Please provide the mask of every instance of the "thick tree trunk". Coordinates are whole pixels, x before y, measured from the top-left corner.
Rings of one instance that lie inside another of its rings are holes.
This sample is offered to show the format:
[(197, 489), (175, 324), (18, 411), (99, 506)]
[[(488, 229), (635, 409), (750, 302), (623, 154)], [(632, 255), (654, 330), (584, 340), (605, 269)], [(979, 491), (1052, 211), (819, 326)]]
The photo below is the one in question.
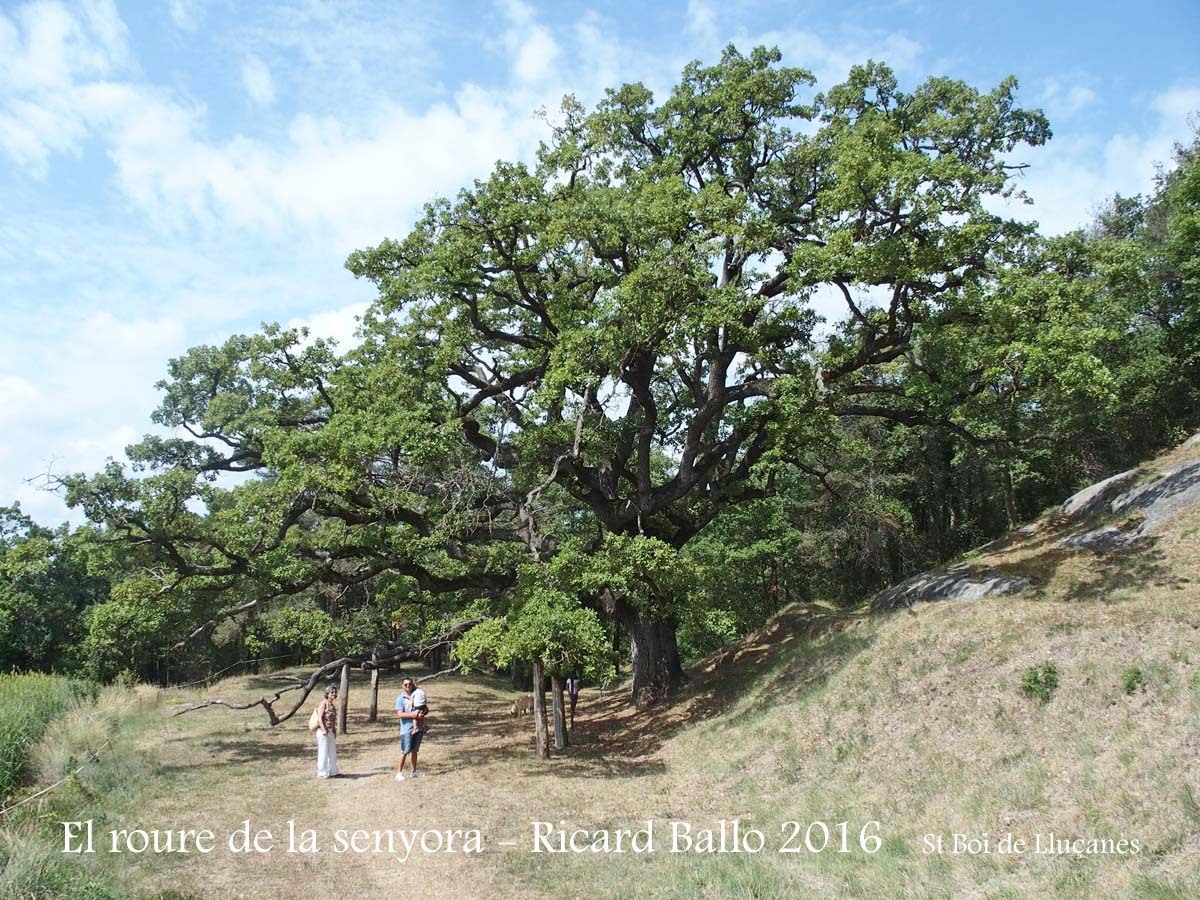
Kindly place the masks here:
[(350, 664), (348, 662), (342, 666), (341, 671), (339, 689), (338, 733), (343, 735), (347, 733), (347, 721), (348, 703), (350, 679)]
[(631, 700), (637, 707), (645, 707), (666, 699), (687, 681), (679, 659), (675, 623), (672, 619), (641, 618), (636, 610), (621, 597), (608, 593), (605, 599), (607, 608), (623, 626), (629, 638), (633, 680)]
[(373, 723), (377, 721), (378, 705), (378, 688), (380, 672), (378, 665), (378, 657), (376, 653), (372, 653), (371, 661), (374, 664), (371, 670), (370, 685), (369, 722)]
[(631, 621), (626, 624), (631, 646), (631, 665), (633, 676), (632, 701), (639, 707), (651, 705), (665, 699), (686, 682), (678, 654), (675, 622), (667, 620), (645, 622)]
[(545, 759), (550, 758), (549, 736), (547, 728), (545, 702), (544, 667), (541, 659), (534, 659), (533, 664), (533, 712), (535, 731), (536, 752), (538, 757)]
[(568, 742), (563, 696), (563, 680), (561, 676), (551, 675), (551, 690), (553, 717), (554, 743), (556, 750), (562, 750), (567, 746)]

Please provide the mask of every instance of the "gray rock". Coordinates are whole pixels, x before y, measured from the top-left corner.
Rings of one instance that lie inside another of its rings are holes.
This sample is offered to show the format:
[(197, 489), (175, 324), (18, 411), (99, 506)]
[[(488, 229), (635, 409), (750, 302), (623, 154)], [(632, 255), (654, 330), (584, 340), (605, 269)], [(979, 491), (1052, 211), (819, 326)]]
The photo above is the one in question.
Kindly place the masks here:
[(1085, 488), (1064, 501), (1060, 508), (1061, 515), (1070, 518), (1082, 518), (1102, 511), (1112, 498), (1131, 484), (1138, 476), (1139, 470), (1133, 469), (1118, 474)]
[[(1080, 518), (1103, 511), (1106, 505), (1111, 513), (1118, 515), (1141, 514), (1141, 521), (1126, 528), (1107, 525), (1070, 536), (1055, 543), (1058, 548), (1091, 550), (1100, 553), (1127, 547), (1156, 532), (1176, 513), (1200, 503), (1200, 462), (1187, 462), (1163, 470), (1156, 480), (1125, 491), (1139, 475), (1139, 469), (1124, 472), (1084, 489), (1062, 504), (1061, 513), (1070, 518)], [(874, 607), (882, 609), (907, 607), (918, 601), (969, 600), (1019, 593), (1029, 586), (1029, 578), (999, 575), (989, 570), (972, 571), (962, 564), (944, 570), (922, 573), (884, 591), (875, 598)]]
[(1019, 593), (1029, 585), (1028, 578), (1015, 578), (993, 574), (987, 571), (971, 572), (963, 566), (956, 566), (947, 570), (922, 573), (884, 591), (876, 599), (874, 605), (881, 609), (907, 607), (918, 601), (969, 600), (993, 596)]
[(1200, 449), (1200, 431), (1184, 441), (1181, 447), (1185, 449)]
[(1104, 526), (1071, 536), (1056, 543), (1056, 547), (1066, 549), (1085, 549), (1100, 553), (1126, 547), (1140, 539), (1139, 534), (1127, 532), (1114, 526)]
[(1110, 511), (1115, 514), (1142, 513), (1143, 519), (1136, 532), (1140, 536), (1150, 535), (1158, 531), (1171, 517), (1187, 508), (1200, 502), (1200, 462), (1190, 462), (1176, 465), (1162, 471), (1160, 479), (1135, 488), (1115, 498), (1110, 505)]

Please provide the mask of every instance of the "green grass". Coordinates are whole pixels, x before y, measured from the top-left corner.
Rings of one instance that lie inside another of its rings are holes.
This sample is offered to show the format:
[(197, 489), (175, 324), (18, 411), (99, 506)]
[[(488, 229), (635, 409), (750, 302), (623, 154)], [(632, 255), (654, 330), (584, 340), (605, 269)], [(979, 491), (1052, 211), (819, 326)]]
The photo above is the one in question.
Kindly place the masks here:
[(129, 885), (122, 859), (101, 854), (89, 857), (62, 853), (63, 821), (93, 820), (98, 833), (119, 823), (138, 807), (151, 767), (132, 747), (133, 734), (157, 721), (155, 716), (144, 707), (130, 688), (118, 686), (105, 687), (93, 699), (93, 686), (47, 676), (6, 676), (7, 700), (19, 708), (37, 699), (41, 740), (30, 742), (28, 729), (22, 741), (25, 748), (22, 777), (32, 780), (31, 789), (51, 785), (68, 775), (66, 780), (34, 802), (16, 808), (0, 820), (0, 898), (68, 898), (84, 900), (121, 900), (141, 895)]
[(0, 799), (7, 800), (20, 781), (30, 749), (38, 740), (48, 724), (74, 706), (95, 697), (95, 687), (86, 682), (45, 674), (0, 675)]

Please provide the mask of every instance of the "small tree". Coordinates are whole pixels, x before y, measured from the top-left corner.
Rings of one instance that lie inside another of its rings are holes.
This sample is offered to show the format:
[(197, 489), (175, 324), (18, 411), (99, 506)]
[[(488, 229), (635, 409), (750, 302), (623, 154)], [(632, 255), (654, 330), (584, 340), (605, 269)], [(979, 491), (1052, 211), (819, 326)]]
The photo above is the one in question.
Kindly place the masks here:
[(613, 676), (608, 637), (595, 611), (581, 607), (573, 596), (555, 586), (546, 570), (533, 563), (523, 568), (518, 591), (524, 601), (520, 607), (503, 617), (485, 621), (465, 634), (456, 647), (455, 654), (467, 669), (488, 657), (500, 666), (522, 661), (532, 664), (534, 679), (533, 692), (536, 754), (543, 759), (550, 756), (549, 737), (545, 713), (544, 680), (548, 675), (558, 698), (555, 704), (556, 745), (560, 750), (565, 744), (565, 725), (562, 720), (561, 686), (563, 677), (578, 669), (587, 677), (603, 681)]

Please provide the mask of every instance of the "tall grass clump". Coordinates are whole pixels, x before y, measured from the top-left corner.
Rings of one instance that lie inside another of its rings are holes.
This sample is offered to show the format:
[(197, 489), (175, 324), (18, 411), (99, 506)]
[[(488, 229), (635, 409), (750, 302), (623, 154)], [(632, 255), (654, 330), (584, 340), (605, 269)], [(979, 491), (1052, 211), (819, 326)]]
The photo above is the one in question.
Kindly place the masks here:
[(7, 799), (18, 783), (30, 749), (42, 734), (49, 723), (83, 701), (90, 701), (95, 695), (95, 687), (87, 682), (47, 674), (32, 673), (12, 675), (0, 675), (0, 799)]
[(60, 848), (28, 829), (17, 831), (7, 828), (0, 835), (0, 898), (18, 900), (119, 900), (130, 896), (117, 881), (101, 872), (93, 872), (76, 857), (63, 854)]
[[(133, 687), (120, 684), (104, 686), (92, 700), (92, 686), (76, 682), (77, 693), (67, 692), (66, 705), (44, 722), (41, 737), (26, 750), (21, 777), (44, 784), (64, 781), (34, 804), (21, 806), (0, 819), (0, 900), (58, 900), (123, 900), (138, 895), (126, 887), (126, 866), (119, 858), (88, 858), (63, 852), (61, 821), (91, 819), (104, 823), (133, 809), (150, 768), (134, 746), (131, 738), (156, 719)], [(20, 687), (17, 691), (19, 703), (36, 705), (44, 714), (56, 705), (34, 697), (34, 692)], [(178, 896), (169, 892), (155, 896), (162, 900)]]

